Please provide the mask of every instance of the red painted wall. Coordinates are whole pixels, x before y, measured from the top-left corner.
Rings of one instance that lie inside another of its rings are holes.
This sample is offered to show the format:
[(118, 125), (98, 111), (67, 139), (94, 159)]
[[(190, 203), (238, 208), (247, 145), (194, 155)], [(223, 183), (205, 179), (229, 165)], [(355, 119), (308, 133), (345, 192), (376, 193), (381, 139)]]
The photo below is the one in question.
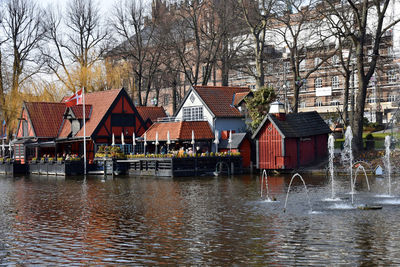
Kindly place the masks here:
[(296, 138), (285, 138), (285, 168), (288, 169), (292, 169), (297, 167), (298, 156), (297, 153), (297, 142)]
[(283, 167), (286, 169), (293, 169), (301, 166), (308, 165), (315, 161), (324, 157), (327, 155), (327, 144), (328, 136), (327, 134), (302, 138), (284, 138), (285, 152), (283, 157), (282, 150), (282, 137), (271, 122), (268, 121), (260, 131), (258, 138), (258, 169), (282, 169)]
[(282, 162), (278, 161), (277, 157), (282, 157), (282, 139), (280, 134), (270, 122), (267, 122), (264, 126), (259, 135), (258, 144), (258, 155), (259, 165), (258, 163), (260, 169), (277, 169), (282, 168)]
[(312, 163), (315, 159), (315, 136), (311, 137), (303, 138), (299, 138), (299, 144), (300, 151), (299, 156), (300, 154), (300, 159), (299, 161), (300, 165), (306, 165)]
[(244, 168), (248, 168), (250, 167), (251, 159), (251, 145), (250, 141), (246, 138), (245, 138), (239, 148), (241, 156), (242, 156), (243, 160), (243, 162), (242, 163)]

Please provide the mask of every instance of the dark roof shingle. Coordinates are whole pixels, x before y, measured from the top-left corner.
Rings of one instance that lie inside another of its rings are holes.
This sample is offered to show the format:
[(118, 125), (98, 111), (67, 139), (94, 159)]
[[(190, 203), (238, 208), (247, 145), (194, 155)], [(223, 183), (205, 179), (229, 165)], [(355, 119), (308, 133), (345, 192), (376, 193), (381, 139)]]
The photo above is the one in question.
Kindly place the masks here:
[(46, 137), (53, 138), (57, 137), (57, 135), (63, 120), (63, 116), (66, 107), (64, 103), (38, 102), (26, 102), (25, 106), (27, 109), (32, 125), (37, 137)]
[(305, 137), (323, 134), (327, 134), (331, 133), (331, 130), (321, 117), (316, 111), (311, 111), (313, 112), (295, 113), (286, 114), (286, 120), (278, 120), (274, 115), (270, 114), (264, 119), (258, 128), (254, 133), (252, 137), (254, 139), (258, 134), (264, 125), (266, 120), (270, 120), (278, 129), (284, 137), (289, 137), (293, 138), (298, 137)]

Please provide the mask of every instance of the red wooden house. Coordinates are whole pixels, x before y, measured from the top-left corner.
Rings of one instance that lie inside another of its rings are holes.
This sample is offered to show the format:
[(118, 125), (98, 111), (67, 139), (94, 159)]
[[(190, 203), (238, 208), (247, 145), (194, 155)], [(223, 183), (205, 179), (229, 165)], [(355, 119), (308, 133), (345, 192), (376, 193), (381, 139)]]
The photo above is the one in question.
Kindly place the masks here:
[(229, 131), (222, 131), (221, 134), (221, 140), (218, 146), (218, 151), (221, 152), (226, 152), (230, 151), (235, 152), (240, 152), (241, 155), (243, 160), (241, 165), (245, 168), (249, 168), (251, 164), (251, 144), (250, 137), (246, 134), (248, 133), (235, 133), (232, 131), (231, 139), (231, 143), (228, 142), (229, 138)]
[[(33, 157), (40, 157), (44, 154), (50, 154), (50, 156), (56, 156), (56, 154), (69, 153), (83, 155), (83, 109), (82, 105), (70, 107), (66, 107), (64, 103), (49, 103), (37, 102), (35, 103), (24, 103), (20, 122), (17, 129), (17, 140), (15, 143), (15, 158), (24, 161)], [(121, 144), (121, 133), (123, 133), (126, 146), (123, 148), (130, 149), (132, 142), (132, 134), (139, 136), (145, 132), (147, 128), (144, 122), (124, 89), (109, 90), (91, 93), (85, 95), (85, 105), (87, 160), (93, 159), (95, 153), (99, 145), (110, 145), (112, 141), (112, 135), (113, 133), (117, 144)], [(30, 147), (35, 148), (34, 151), (25, 149)]]
[(34, 102), (24, 102), (22, 106), (22, 110), (17, 129), (16, 136), (17, 140), (13, 141), (14, 158), (24, 163), (26, 158), (38, 157), (38, 153), (45, 154), (55, 154), (55, 140), (63, 121), (63, 116), (65, 109), (65, 103)]
[(262, 169), (292, 169), (311, 164), (327, 156), (327, 148), (328, 134), (332, 131), (316, 111), (312, 112), (285, 114), (282, 108), (275, 108), (274, 105), (279, 106), (283, 105), (277, 102), (272, 104), (270, 112), (264, 119), (252, 137), (256, 142), (256, 156), (257, 168)]

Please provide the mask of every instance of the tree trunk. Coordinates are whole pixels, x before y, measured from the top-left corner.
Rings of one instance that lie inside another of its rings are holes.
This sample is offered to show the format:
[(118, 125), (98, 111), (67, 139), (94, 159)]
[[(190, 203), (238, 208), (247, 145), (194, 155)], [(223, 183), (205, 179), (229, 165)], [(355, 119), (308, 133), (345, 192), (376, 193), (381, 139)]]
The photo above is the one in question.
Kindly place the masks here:
[(344, 125), (348, 126), (346, 125), (350, 124), (348, 122), (349, 119), (348, 108), (349, 95), (351, 71), (347, 71), (345, 75), (344, 90), (343, 115)]
[(368, 83), (364, 77), (363, 79), (361, 72), (358, 73), (359, 83), (358, 90), (356, 100), (356, 105), (354, 114), (353, 137), (354, 135), (353, 142), (354, 146), (353, 147), (355, 151), (359, 151), (363, 150), (363, 141), (362, 137), (363, 129), (363, 124), (365, 105), (366, 96)]

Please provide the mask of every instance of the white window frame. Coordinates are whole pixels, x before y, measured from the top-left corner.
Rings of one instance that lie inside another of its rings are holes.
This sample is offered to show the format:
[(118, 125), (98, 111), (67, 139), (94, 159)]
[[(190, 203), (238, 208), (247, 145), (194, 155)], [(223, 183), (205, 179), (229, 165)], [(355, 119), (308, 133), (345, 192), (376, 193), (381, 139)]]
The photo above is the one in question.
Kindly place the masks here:
[(395, 95), (388, 95), (387, 100), (387, 102), (396, 102), (397, 100), (397, 96)]
[(323, 106), (323, 103), (321, 99), (316, 99), (315, 104), (315, 106), (319, 107)]
[(334, 76), (331, 78), (332, 88), (333, 89), (338, 89), (340, 85), (340, 81), (339, 76)]
[(389, 70), (387, 73), (387, 82), (390, 83), (395, 83), (397, 80), (397, 74), (395, 70)]
[(188, 107), (183, 107), (183, 112), (182, 119), (185, 121), (200, 121), (204, 120), (203, 111), (203, 106), (190, 106)]
[(319, 77), (314, 80), (314, 85), (315, 89), (320, 88), (322, 88), (322, 78)]

